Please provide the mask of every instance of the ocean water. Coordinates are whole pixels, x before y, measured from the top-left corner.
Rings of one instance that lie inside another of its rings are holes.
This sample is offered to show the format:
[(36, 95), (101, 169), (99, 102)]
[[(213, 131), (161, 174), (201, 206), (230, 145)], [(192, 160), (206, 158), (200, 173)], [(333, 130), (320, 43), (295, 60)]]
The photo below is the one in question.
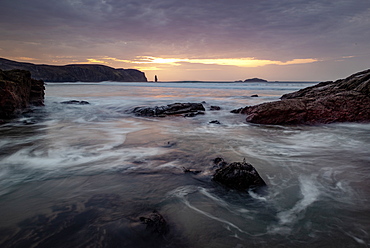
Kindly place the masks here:
[[(104, 82), (99, 84), (77, 83), (55, 84), (49, 83), (46, 87), (45, 107), (36, 108), (25, 116), (0, 126), (0, 247), (210, 247), (370, 247), (370, 124), (347, 123), (311, 126), (276, 126), (247, 124), (243, 115), (231, 114), (230, 110), (263, 102), (276, 100), (282, 95), (314, 84), (293, 82), (275, 83), (190, 83), (124, 83)], [(264, 195), (230, 190), (212, 181), (214, 170), (213, 160), (217, 157), (222, 157), (229, 162), (246, 160), (255, 167), (269, 187)], [(138, 106), (159, 106), (176, 102), (205, 102), (206, 114), (190, 118), (178, 116), (159, 118), (135, 117), (129, 110)], [(155, 209), (166, 219), (169, 226), (169, 234), (161, 235), (149, 232), (138, 218), (150, 214)], [(87, 100), (90, 105), (68, 105), (59, 103), (68, 100)], [(183, 167), (202, 171), (198, 174), (184, 173)], [(210, 106), (221, 106), (221, 111), (209, 111)], [(216, 119), (222, 124), (209, 124)], [(255, 93), (260, 97), (251, 97)]]

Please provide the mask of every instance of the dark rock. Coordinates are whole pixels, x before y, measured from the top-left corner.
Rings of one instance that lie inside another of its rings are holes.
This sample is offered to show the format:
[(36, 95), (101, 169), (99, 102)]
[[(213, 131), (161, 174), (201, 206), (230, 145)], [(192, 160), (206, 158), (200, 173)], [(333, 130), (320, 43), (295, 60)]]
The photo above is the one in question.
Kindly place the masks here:
[(139, 218), (142, 223), (147, 225), (146, 228), (149, 231), (153, 233), (157, 233), (159, 235), (164, 235), (168, 233), (169, 229), (167, 223), (161, 214), (160, 215), (157, 211), (153, 211), (148, 217), (141, 217)]
[(213, 111), (214, 111), (217, 110), (215, 111), (221, 110), (221, 107), (217, 106), (210, 106), (210, 110)]
[(198, 112), (193, 112), (185, 114), (184, 117), (194, 117), (198, 115), (202, 115), (206, 114), (202, 111), (196, 111)]
[(244, 161), (242, 162), (236, 162), (229, 164), (225, 163), (225, 162), (222, 158), (218, 158), (217, 162), (223, 166), (217, 169), (213, 177), (213, 180), (222, 184), (232, 189), (240, 190), (241, 191), (245, 191), (250, 189), (255, 190), (263, 186), (266, 186), (266, 184), (252, 165)]
[(186, 173), (191, 173), (196, 175), (197, 174), (201, 173), (201, 170), (196, 170), (188, 168), (183, 167), (183, 172)]
[(201, 103), (173, 103), (175, 104), (170, 104), (165, 106), (145, 107), (137, 107), (132, 110), (133, 113), (138, 116), (157, 117), (163, 117), (171, 115), (179, 115), (183, 114), (187, 117), (191, 117), (196, 115), (197, 114), (204, 114), (205, 109)]
[(235, 109), (230, 111), (231, 113), (240, 114), (241, 112), (244, 108), (237, 108), (239, 109)]
[(208, 122), (211, 124), (222, 124), (217, 120), (213, 120), (213, 121)]
[(252, 97), (259, 97), (259, 95), (255, 94), (253, 95), (250, 96)]
[(311, 87), (306, 88), (292, 93), (283, 95), (280, 101), (258, 104), (260, 105), (246, 107), (241, 110), (234, 110), (247, 115), (246, 120), (249, 122), (263, 124), (312, 124), (342, 122), (370, 122), (370, 69), (365, 71), (354, 74), (344, 79), (338, 80), (334, 82), (323, 82)]
[(90, 103), (86, 101), (71, 100), (69, 101), (64, 101), (60, 103), (63, 104), (71, 104), (82, 105), (86, 105), (90, 104)]
[(102, 65), (81, 64), (60, 66), (44, 65), (38, 65), (30, 63), (23, 63), (0, 58), (0, 69), (5, 70), (20, 69), (30, 71), (32, 75), (32, 78), (42, 80), (48, 82), (97, 82), (106, 81), (129, 82), (147, 82), (147, 79), (144, 73), (138, 70), (132, 69), (114, 69), (114, 68)]
[(44, 82), (40, 80), (36, 80), (31, 78), (30, 72), (22, 70), (16, 70), (4, 71), (0, 70), (0, 118), (5, 119), (9, 119), (14, 117), (19, 114), (26, 109), (31, 105), (38, 106), (44, 106)]
[(218, 157), (214, 159), (213, 162), (215, 166), (214, 167), (214, 168), (218, 168), (217, 169), (225, 167), (228, 163), (221, 157)]
[(252, 79), (247, 79), (243, 81), (245, 82), (268, 82), (268, 81), (263, 79), (257, 78), (250, 78)]

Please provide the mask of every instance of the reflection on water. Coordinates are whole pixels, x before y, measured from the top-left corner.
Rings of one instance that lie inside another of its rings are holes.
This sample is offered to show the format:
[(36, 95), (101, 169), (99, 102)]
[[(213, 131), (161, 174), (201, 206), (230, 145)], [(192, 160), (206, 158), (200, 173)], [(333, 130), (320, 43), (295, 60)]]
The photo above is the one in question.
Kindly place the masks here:
[[(370, 155), (368, 149), (370, 142), (370, 124), (339, 124), (315, 126), (260, 126), (245, 123), (244, 116), (231, 114), (231, 109), (276, 99), (282, 94), (303, 86), (299, 84), (255, 84), (250, 86), (237, 84), (158, 84), (128, 84), (106, 83), (97, 85), (87, 84), (59, 85), (54, 83), (47, 86), (46, 107), (37, 109), (30, 115), (0, 127), (0, 211), (0, 247), (297, 247), (366, 247), (370, 245), (370, 186)], [(212, 160), (220, 156), (230, 162), (245, 159), (254, 165), (269, 186), (267, 194), (242, 193), (226, 189), (211, 180), (214, 170)], [(207, 110), (212, 105), (221, 106), (221, 111), (206, 111), (205, 115), (195, 117), (141, 118), (128, 114), (126, 110), (138, 105), (161, 105), (185, 101), (204, 102)], [(164, 237), (151, 234), (138, 219), (154, 210), (160, 212), (168, 222), (171, 231)], [(90, 105), (63, 105), (58, 102), (71, 99), (88, 100)], [(203, 171), (196, 175), (182, 172), (184, 167)], [(222, 124), (210, 124), (210, 120), (217, 120)], [(250, 98), (253, 93), (263, 97)]]

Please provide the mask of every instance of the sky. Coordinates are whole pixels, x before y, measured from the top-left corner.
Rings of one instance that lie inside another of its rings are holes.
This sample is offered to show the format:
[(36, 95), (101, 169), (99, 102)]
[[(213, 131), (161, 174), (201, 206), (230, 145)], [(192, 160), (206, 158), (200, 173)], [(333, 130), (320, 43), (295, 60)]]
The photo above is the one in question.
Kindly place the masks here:
[(370, 0), (364, 0), (119, 0), (0, 0), (0, 57), (13, 60), (38, 64), (64, 65), (69, 64), (101, 64), (117, 68), (131, 68), (143, 71), (149, 80), (154, 80), (154, 75), (158, 75), (160, 81), (200, 80), (205, 81), (234, 81), (257, 77), (272, 81), (324, 81), (344, 78), (356, 72), (370, 68)]

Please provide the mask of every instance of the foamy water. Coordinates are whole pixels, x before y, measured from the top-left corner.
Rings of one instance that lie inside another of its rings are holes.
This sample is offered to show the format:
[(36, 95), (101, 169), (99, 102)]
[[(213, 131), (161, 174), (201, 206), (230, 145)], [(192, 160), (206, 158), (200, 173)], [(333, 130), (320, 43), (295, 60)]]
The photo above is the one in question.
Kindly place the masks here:
[[(97, 84), (47, 84), (46, 89), (46, 106), (0, 127), (0, 211), (0, 247), (50, 247), (51, 242), (56, 247), (311, 247), (366, 247), (370, 245), (370, 152), (370, 124), (348, 124), (350, 123), (312, 126), (275, 126), (253, 125), (245, 122), (245, 116), (229, 113), (232, 109), (278, 99), (282, 94), (294, 91), (311, 84), (293, 83), (244, 84), (234, 83), (105, 83)], [(229, 162), (246, 160), (254, 166), (268, 185), (267, 194), (243, 193), (227, 189), (211, 180), (214, 172), (213, 159), (220, 156)], [(135, 117), (127, 111), (134, 107), (164, 105), (176, 102), (204, 102), (207, 114), (189, 118), (178, 117), (156, 118)], [(165, 238), (148, 236), (138, 218), (154, 210), (160, 212), (169, 223), (170, 232)], [(59, 102), (73, 99), (89, 101), (91, 105), (64, 105)], [(202, 171), (198, 174), (183, 173), (183, 167)], [(221, 106), (221, 111), (208, 111), (211, 105)], [(213, 120), (218, 120), (221, 124), (209, 124)], [(258, 93), (258, 98), (249, 97)]]

